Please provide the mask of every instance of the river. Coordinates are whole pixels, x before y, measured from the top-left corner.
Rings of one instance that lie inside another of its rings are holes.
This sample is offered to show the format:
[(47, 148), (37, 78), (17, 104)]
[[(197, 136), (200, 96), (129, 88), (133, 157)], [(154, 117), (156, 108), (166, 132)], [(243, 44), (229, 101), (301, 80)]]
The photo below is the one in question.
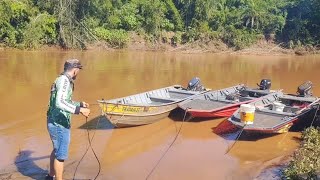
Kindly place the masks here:
[[(177, 139), (173, 145), (156, 167), (156, 165), (175, 137), (181, 123), (177, 118), (166, 118), (154, 124), (132, 128), (114, 129), (105, 119), (100, 117), (100, 109), (93, 104), (99, 99), (110, 99), (120, 97), (175, 84), (187, 85), (188, 81), (194, 77), (199, 77), (203, 85), (212, 89), (217, 89), (243, 83), (253, 87), (263, 78), (272, 79), (272, 89), (282, 89), (289, 93), (296, 93), (296, 87), (308, 79), (317, 85), (319, 81), (317, 74), (320, 68), (320, 61), (319, 56), (247, 56), (204, 54), (165, 53), (159, 52), (109, 51), (16, 51), (0, 51), (0, 145), (1, 149), (0, 160), (0, 178), (5, 177), (13, 179), (37, 179), (43, 177), (48, 168), (49, 154), (52, 148), (46, 127), (46, 113), (50, 87), (57, 75), (61, 73), (64, 61), (69, 58), (79, 58), (84, 66), (77, 79), (73, 98), (91, 103), (92, 113), (87, 124), (83, 116), (73, 116), (71, 143), (69, 158), (66, 162), (64, 175), (66, 179), (71, 179), (76, 167), (88, 144), (85, 125), (89, 124), (93, 129), (98, 121), (99, 123), (97, 130), (90, 129), (91, 136), (94, 134), (93, 146), (101, 162), (101, 173), (98, 179), (144, 179), (149, 175), (149, 179), (252, 179), (256, 177), (264, 166), (265, 162), (292, 153), (299, 143), (300, 133), (294, 132), (272, 136), (246, 139), (238, 141), (228, 154), (224, 154), (234, 141), (236, 134), (223, 135), (214, 133), (213, 129), (221, 123), (224, 119), (209, 119), (201, 121), (185, 122)], [(90, 150), (79, 167), (76, 176), (79, 180), (93, 178), (97, 172), (98, 165)], [(315, 85), (314, 90), (314, 95), (320, 95), (320, 88)]]

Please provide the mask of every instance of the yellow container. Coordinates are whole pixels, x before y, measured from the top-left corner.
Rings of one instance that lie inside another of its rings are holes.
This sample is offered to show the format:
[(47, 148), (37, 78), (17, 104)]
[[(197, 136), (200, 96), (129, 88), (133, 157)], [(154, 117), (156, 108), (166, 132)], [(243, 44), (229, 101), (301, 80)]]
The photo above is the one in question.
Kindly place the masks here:
[(240, 116), (241, 122), (245, 123), (246, 124), (253, 124), (254, 120), (255, 106), (248, 104), (242, 104), (240, 107)]

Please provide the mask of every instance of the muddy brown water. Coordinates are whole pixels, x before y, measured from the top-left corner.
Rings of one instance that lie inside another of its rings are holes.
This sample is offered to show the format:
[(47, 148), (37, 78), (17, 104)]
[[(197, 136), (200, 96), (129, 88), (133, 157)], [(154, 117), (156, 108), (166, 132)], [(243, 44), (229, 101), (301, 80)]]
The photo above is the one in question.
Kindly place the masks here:
[[(314, 94), (320, 96), (318, 73), (320, 68), (320, 56), (297, 57), (293, 56), (241, 56), (206, 54), (189, 54), (146, 52), (129, 52), (117, 51), (111, 52), (89, 51), (36, 51), (32, 52), (16, 51), (0, 51), (0, 145), (1, 149), (0, 158), (0, 178), (25, 179), (39, 179), (45, 174), (48, 168), (48, 157), (52, 147), (46, 128), (46, 113), (50, 86), (56, 77), (61, 71), (64, 60), (73, 57), (80, 59), (84, 65), (84, 69), (80, 74), (76, 82), (74, 99), (94, 103), (100, 98), (109, 99), (128, 95), (175, 84), (185, 85), (193, 77), (198, 76), (205, 86), (214, 89), (222, 88), (241, 83), (253, 86), (263, 78), (272, 78), (272, 89), (282, 89), (290, 93), (295, 93), (297, 86), (308, 79), (315, 83)], [(236, 133), (225, 135), (217, 135), (213, 131), (224, 119), (208, 119), (201, 121), (185, 122), (176, 141), (154, 170), (149, 179), (254, 179), (267, 161), (289, 154), (298, 146), (300, 133), (294, 132), (269, 137), (244, 139), (238, 141), (229, 153), (225, 154), (226, 150), (234, 141)], [(87, 124), (82, 116), (73, 116), (70, 154), (65, 167), (65, 179), (71, 179), (77, 164), (88, 145), (85, 126), (89, 124), (91, 136), (95, 132), (93, 146), (101, 162), (101, 173), (98, 179), (145, 179), (158, 162), (173, 140), (182, 123), (180, 115), (175, 118), (166, 118), (154, 124), (131, 128), (115, 129), (103, 118), (99, 117), (100, 113), (99, 108), (92, 103), (92, 113)], [(94, 178), (99, 166), (90, 150), (77, 170), (76, 179), (85, 179)], [(96, 122), (99, 122), (98, 129), (94, 131)]]

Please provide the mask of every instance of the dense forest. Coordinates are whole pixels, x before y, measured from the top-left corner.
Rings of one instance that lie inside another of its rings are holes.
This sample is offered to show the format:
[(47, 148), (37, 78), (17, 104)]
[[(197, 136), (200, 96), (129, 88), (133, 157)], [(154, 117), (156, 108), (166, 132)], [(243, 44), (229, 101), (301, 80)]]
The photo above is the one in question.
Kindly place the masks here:
[[(156, 43), (169, 43), (173, 45), (195, 42), (220, 41), (235, 49), (241, 49), (247, 47), (261, 39), (270, 40), (282, 44), (288, 48), (294, 48), (298, 46), (304, 46), (317, 47), (320, 40), (320, 0), (315, 0), (0, 0), (0, 46), (19, 48), (37, 48), (43, 45), (58, 45), (64, 48), (85, 48), (89, 44), (97, 42), (106, 42), (111, 48), (125, 48), (133, 34), (139, 35), (149, 42)], [(174, 34), (167, 39), (168, 33)]]

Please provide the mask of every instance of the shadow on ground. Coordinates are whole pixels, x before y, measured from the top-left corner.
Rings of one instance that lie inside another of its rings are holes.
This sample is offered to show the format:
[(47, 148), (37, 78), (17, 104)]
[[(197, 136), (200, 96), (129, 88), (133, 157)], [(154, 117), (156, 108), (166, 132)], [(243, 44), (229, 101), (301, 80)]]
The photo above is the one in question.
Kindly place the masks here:
[(98, 116), (92, 119), (88, 119), (88, 121), (84, 124), (79, 127), (81, 129), (87, 129), (91, 130), (96, 129), (113, 129), (114, 127), (106, 118), (105, 116)]
[(24, 150), (19, 152), (15, 159), (15, 163), (14, 163), (16, 167), (18, 172), (22, 174), (24, 176), (34, 179), (44, 179), (46, 175), (48, 172), (47, 170), (43, 169), (36, 164), (35, 161), (49, 158), (49, 156), (33, 157), (32, 156), (33, 151), (28, 150)]

